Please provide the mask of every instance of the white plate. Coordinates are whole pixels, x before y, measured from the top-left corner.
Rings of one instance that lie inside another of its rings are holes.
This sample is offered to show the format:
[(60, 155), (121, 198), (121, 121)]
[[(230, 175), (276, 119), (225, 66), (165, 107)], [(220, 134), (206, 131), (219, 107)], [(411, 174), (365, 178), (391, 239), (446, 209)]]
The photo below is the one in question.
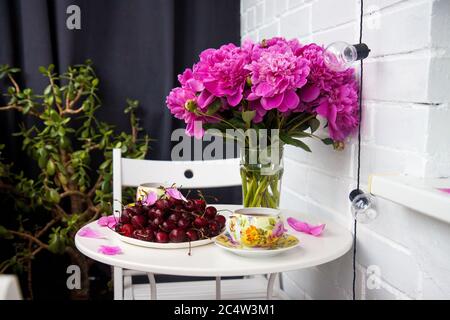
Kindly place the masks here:
[[(114, 232), (119, 239), (124, 242), (138, 246), (150, 248), (163, 249), (174, 249), (189, 248), (189, 242), (171, 243), (162, 243), (154, 242), (139, 240), (134, 238), (123, 236), (115, 232)], [(213, 242), (215, 238), (210, 238), (194, 241), (192, 241), (190, 247), (196, 247), (209, 244)]]

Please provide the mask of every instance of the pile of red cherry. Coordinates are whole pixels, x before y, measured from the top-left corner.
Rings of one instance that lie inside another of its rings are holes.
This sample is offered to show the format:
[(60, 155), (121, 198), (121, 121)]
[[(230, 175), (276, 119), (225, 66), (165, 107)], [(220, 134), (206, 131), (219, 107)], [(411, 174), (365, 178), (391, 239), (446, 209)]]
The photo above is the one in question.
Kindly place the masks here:
[(225, 226), (226, 218), (222, 215), (218, 215), (216, 207), (210, 206), (206, 206), (205, 200), (201, 199), (189, 200), (185, 201), (169, 197), (165, 199), (158, 199), (152, 206), (146, 206), (140, 201), (131, 206), (125, 207), (121, 214), (119, 222), (116, 226), (116, 232), (124, 236), (135, 238), (140, 240), (161, 243), (194, 241), (214, 237), (221, 233)]

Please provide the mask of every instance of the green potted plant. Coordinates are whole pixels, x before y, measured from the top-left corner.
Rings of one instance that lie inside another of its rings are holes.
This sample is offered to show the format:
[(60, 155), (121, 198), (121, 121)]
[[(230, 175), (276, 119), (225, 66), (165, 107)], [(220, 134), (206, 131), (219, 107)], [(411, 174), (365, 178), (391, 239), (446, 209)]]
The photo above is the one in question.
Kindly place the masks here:
[[(85, 63), (68, 67), (66, 72), (59, 74), (54, 71), (54, 65), (39, 68), (40, 73), (48, 79), (48, 86), (40, 93), (36, 93), (30, 88), (21, 88), (14, 77), (20, 70), (6, 65), (0, 66), (0, 78), (7, 78), (11, 84), (7, 89), (5, 95), (9, 100), (6, 105), (0, 107), (0, 111), (19, 111), (26, 117), (33, 117), (33, 125), (21, 124), (20, 131), (15, 134), (21, 138), (22, 147), (27, 156), (37, 164), (38, 174), (34, 176), (28, 176), (2, 158), (0, 146), (0, 192), (5, 193), (12, 197), (15, 205), (15, 223), (7, 225), (0, 225), (0, 237), (11, 239), (15, 254), (8, 259), (0, 262), (0, 273), (7, 272), (13, 269), (22, 269), (28, 273), (30, 298), (32, 297), (31, 276), (32, 261), (36, 255), (45, 250), (58, 254), (66, 254), (70, 257), (71, 263), (80, 266), (82, 283), (81, 289), (72, 291), (72, 298), (87, 298), (89, 289), (88, 274), (90, 263), (74, 246), (74, 235), (80, 227), (104, 214), (110, 214), (113, 200), (111, 188), (112, 176), (112, 148), (120, 148), (125, 157), (134, 158), (144, 158), (148, 150), (149, 137), (141, 132), (136, 114), (137, 101), (128, 100), (125, 113), (129, 115), (131, 134), (123, 132), (115, 134), (113, 126), (96, 118), (95, 112), (102, 105), (98, 95), (99, 81), (89, 60)], [(34, 212), (45, 212), (37, 219)]]

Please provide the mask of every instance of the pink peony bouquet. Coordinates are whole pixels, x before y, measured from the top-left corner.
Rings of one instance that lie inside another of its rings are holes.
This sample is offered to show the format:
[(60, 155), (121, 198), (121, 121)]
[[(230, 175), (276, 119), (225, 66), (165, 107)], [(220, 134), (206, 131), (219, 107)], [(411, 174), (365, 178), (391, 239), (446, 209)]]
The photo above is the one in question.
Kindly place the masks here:
[[(299, 138), (312, 137), (320, 139), (327, 144), (340, 143), (354, 131), (358, 124), (358, 89), (353, 68), (342, 72), (331, 71), (325, 64), (323, 56), (324, 48), (316, 44), (301, 45), (298, 41), (277, 37), (257, 43), (247, 40), (240, 47), (233, 44), (222, 45), (219, 49), (207, 49), (200, 54), (199, 61), (191, 68), (186, 69), (178, 78), (180, 86), (172, 90), (168, 96), (166, 102), (170, 112), (177, 118), (185, 121), (187, 134), (201, 138), (207, 128), (215, 128), (224, 131), (228, 129), (247, 129), (251, 128), (280, 129), (280, 137), (283, 142), (310, 150)], [(318, 137), (314, 133), (320, 126), (321, 119), (328, 137)]]

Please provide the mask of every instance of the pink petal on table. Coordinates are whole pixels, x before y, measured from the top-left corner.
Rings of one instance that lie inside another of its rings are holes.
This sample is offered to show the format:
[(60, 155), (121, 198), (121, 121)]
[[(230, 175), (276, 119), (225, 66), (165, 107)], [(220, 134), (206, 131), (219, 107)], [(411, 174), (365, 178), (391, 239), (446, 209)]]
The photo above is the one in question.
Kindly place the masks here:
[(153, 205), (157, 200), (158, 196), (157, 196), (156, 192), (151, 192), (147, 194), (142, 202), (144, 205), (149, 206)]
[(97, 223), (101, 226), (104, 227), (114, 228), (117, 223), (117, 222), (116, 218), (112, 215), (108, 216), (102, 216), (102, 217), (98, 219)]
[(78, 233), (79, 236), (89, 238), (104, 238), (104, 235), (101, 233), (88, 227), (83, 227), (85, 228), (80, 229)]
[(112, 229), (116, 226), (117, 222), (117, 218), (113, 215), (111, 215), (106, 218), (108, 218), (108, 222), (107, 226), (111, 229)]
[(438, 190), (439, 190), (446, 193), (450, 194), (450, 188), (438, 188)]
[(288, 224), (295, 230), (301, 232), (313, 235), (314, 236), (319, 236), (323, 231), (325, 227), (325, 224), (317, 225), (318, 226), (307, 224), (309, 223), (303, 222), (294, 218), (291, 217), (287, 219)]
[(107, 226), (108, 224), (108, 217), (106, 216), (102, 216), (102, 217), (98, 219), (97, 223), (99, 224), (97, 225), (103, 226)]
[(113, 255), (122, 254), (122, 250), (120, 247), (116, 246), (111, 246), (101, 245), (98, 250), (98, 252), (99, 252), (106, 255)]

